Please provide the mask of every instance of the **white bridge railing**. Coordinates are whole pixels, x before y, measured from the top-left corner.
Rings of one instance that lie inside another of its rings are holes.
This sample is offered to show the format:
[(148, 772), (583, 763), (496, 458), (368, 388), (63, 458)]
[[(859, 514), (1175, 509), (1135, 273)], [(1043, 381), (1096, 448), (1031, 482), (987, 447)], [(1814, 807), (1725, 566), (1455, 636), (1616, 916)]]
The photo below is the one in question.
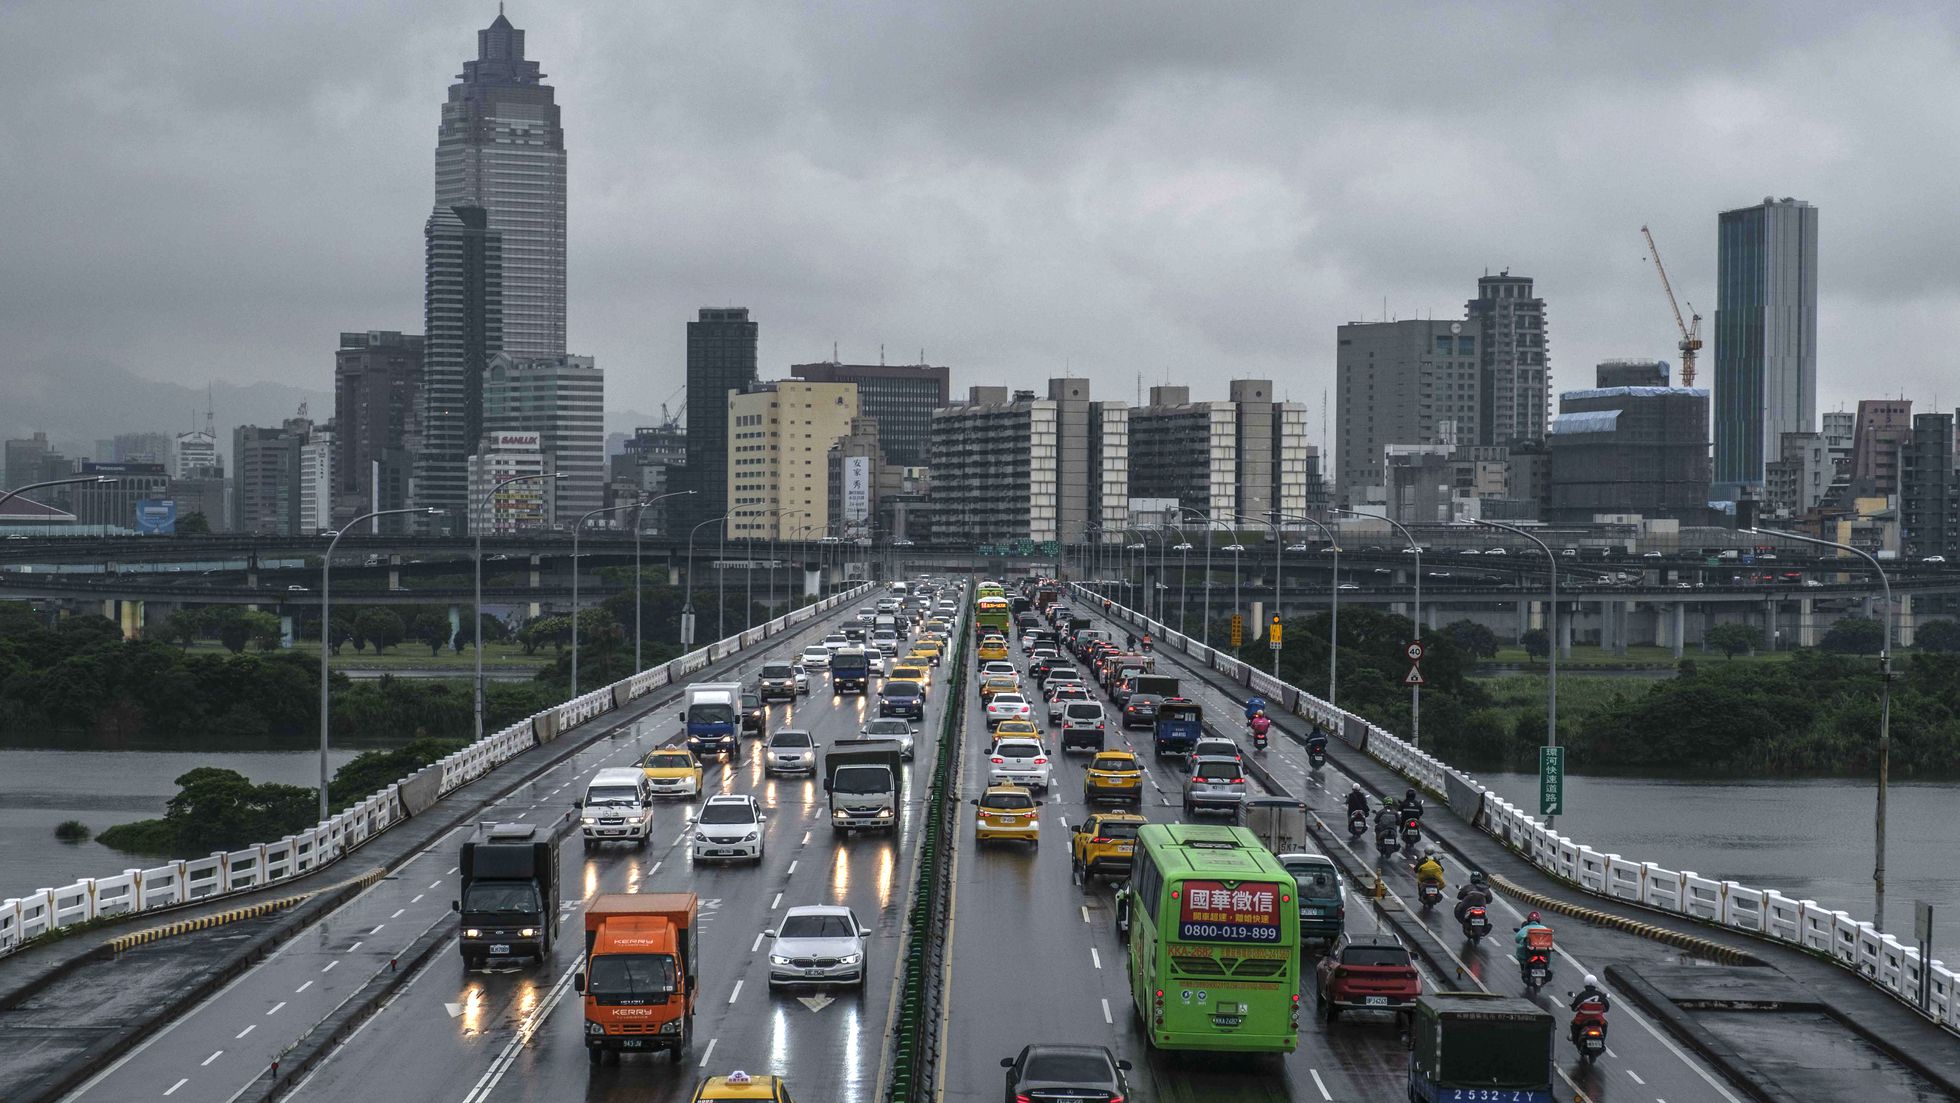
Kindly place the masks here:
[[(1920, 1011), (1947, 1029), (1960, 1033), (1960, 976), (1935, 958), (1922, 964), (1918, 950), (1839, 909), (1731, 881), (1719, 881), (1595, 850), (1554, 831), (1465, 773), (1416, 748), (1372, 722), (1271, 677), (1114, 602), (1109, 609), (1116, 618), (1149, 629), (1158, 640), (1301, 717), (1331, 729), (1340, 738), (1429, 791), (1447, 796), (1450, 781), (1479, 795), (1473, 823), (1551, 875), (1593, 893), (1771, 940), (1826, 957)], [(1103, 596), (1076, 583), (1073, 588), (1080, 600), (1100, 608)], [(1928, 978), (1928, 998), (1922, 1007), (1919, 998), (1922, 967)]]
[(435, 795), (447, 795), (522, 753), (651, 691), (676, 683), (712, 662), (753, 646), (861, 596), (872, 587), (867, 582), (738, 634), (555, 706), (486, 736), (303, 832), (274, 842), (99, 878), (87, 878), (56, 888), (41, 888), (25, 896), (0, 900), (0, 957), (13, 952), (30, 939), (73, 924), (137, 912), (152, 911), (261, 888), (317, 871), (408, 817), (401, 790), (431, 773), (439, 776)]

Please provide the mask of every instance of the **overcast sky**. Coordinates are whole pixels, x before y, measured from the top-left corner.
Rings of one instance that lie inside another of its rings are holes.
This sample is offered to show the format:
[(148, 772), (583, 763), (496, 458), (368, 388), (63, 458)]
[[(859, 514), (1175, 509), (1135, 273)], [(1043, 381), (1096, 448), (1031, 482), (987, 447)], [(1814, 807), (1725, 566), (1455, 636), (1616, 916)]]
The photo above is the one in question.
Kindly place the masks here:
[[(760, 323), (764, 377), (825, 357), (951, 364), (956, 392), (978, 381), (1032, 387), (1067, 371), (1092, 377), (1098, 397), (1132, 398), (1138, 380), (1190, 382), (1197, 398), (1222, 398), (1227, 377), (1270, 376), (1319, 423), (1341, 320), (1459, 314), (1485, 269), (1532, 275), (1547, 302), (1556, 387), (1588, 386), (1598, 358), (1675, 355), (1673, 324), (1637, 230), (1651, 223), (1679, 292), (1713, 321), (1716, 211), (1775, 195), (1805, 198), (1821, 208), (1820, 409), (1884, 394), (1960, 406), (1951, 335), (1960, 325), (1960, 221), (1953, 218), (1960, 70), (1952, 6), (1811, 4), (1469, 5), (1110, 3), (518, 2), (508, 7), (562, 104), (570, 168), (570, 344), (607, 370), (609, 407), (653, 410), (681, 384), (685, 322), (699, 306), (747, 305)], [(0, 17), (0, 367), (88, 356), (181, 384), (272, 379), (327, 390), (338, 330), (421, 327), (422, 225), (430, 207), (437, 109), (495, 3), (11, 2)]]

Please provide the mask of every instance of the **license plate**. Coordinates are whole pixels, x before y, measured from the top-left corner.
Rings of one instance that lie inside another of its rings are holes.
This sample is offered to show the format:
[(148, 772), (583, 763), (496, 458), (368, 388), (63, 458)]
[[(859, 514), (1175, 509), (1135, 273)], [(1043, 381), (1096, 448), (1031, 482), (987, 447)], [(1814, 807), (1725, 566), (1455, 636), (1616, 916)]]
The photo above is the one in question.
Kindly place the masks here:
[(1365, 1005), (1370, 1007), (1381, 1006), (1387, 1006), (1389, 1002), (1388, 998), (1384, 996), (1370, 996), (1365, 998)]
[(1317, 907), (1303, 907), (1300, 913), (1304, 916), (1320, 916), (1324, 914), (1324, 910)]
[(644, 1039), (635, 1038), (621, 1040), (620, 1045), (624, 1048), (641, 1048), (644, 1044)]
[(1010, 827), (1018, 825), (1018, 821), (1011, 817), (995, 817), (993, 821), (996, 826)]
[(1133, 855), (1134, 851), (1134, 844), (1121, 844), (1116, 849), (1116, 853), (1123, 855)]
[(717, 848), (709, 851), (710, 855), (721, 856), (733, 856), (739, 854), (738, 850), (730, 848)]
[(1216, 1026), (1225, 1027), (1236, 1027), (1242, 1025), (1243, 1021), (1243, 1016), (1231, 1015), (1215, 1015), (1212, 1020)]
[(819, 977), (823, 976), (823, 970), (814, 968), (806, 969), (805, 973), (806, 977)]
[(489, 953), (493, 955), (510, 955), (511, 949), (508, 944), (494, 944), (489, 947)]

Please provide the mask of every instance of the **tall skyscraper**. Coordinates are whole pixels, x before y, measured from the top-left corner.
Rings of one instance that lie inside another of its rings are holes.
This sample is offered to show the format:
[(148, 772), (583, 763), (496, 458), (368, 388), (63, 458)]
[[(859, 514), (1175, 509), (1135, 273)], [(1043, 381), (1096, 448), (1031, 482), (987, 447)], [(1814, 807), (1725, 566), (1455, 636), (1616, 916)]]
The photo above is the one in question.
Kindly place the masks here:
[(562, 529), (576, 524), (584, 514), (601, 506), (605, 481), (604, 430), (604, 377), (591, 356), (577, 356), (525, 359), (502, 353), (492, 358), (485, 387), (485, 425), (487, 434), (530, 433), (538, 436), (538, 446), (553, 472), (559, 474), (551, 498), (554, 510), (545, 523)]
[(312, 430), (312, 422), (297, 418), (285, 420), (280, 427), (238, 426), (233, 433), (233, 466), (235, 490), (232, 500), (231, 528), (237, 532), (294, 536), (304, 531), (301, 506), (302, 480), (302, 450)]
[[(391, 331), (341, 332), (335, 356), (334, 528), (365, 512), (406, 507), (412, 470), (411, 447), (419, 435), (424, 364), (424, 337)], [(404, 532), (401, 515), (376, 519), (373, 531)]]
[(1478, 328), (1460, 321), (1406, 320), (1389, 322), (1348, 324), (1338, 327), (1336, 408), (1339, 474), (1336, 502), (1360, 502), (1363, 487), (1385, 485), (1387, 445), (1459, 445), (1480, 441), (1480, 341)]
[(791, 376), (807, 381), (849, 383), (857, 385), (863, 415), (877, 420), (877, 436), (886, 463), (895, 466), (924, 466), (929, 464), (932, 411), (947, 405), (950, 398), (950, 372), (947, 367), (924, 365), (857, 365), (831, 361), (792, 365)]
[(1714, 494), (1719, 498), (1735, 498), (1746, 485), (1759, 498), (1767, 463), (1779, 459), (1782, 434), (1817, 432), (1816, 381), (1818, 210), (1804, 200), (1767, 198), (1759, 205), (1722, 212), (1718, 219), (1718, 288), (1715, 318), (1714, 437)]
[(427, 519), (431, 529), (460, 533), (466, 526), (468, 462), (483, 435), (483, 384), (490, 357), (503, 349), (501, 236), (489, 229), (485, 209), (478, 207), (437, 208), (426, 225), (425, 333), (420, 440), (414, 450), (413, 503), (418, 507), (443, 509), (445, 515)]
[(684, 488), (696, 491), (680, 514), (690, 526), (719, 516), (729, 509), (727, 494), (727, 418), (731, 392), (746, 392), (756, 383), (758, 327), (746, 308), (700, 309), (698, 320), (687, 323), (686, 364), (687, 412), (687, 460)]
[(524, 59), (525, 34), (500, 14), (490, 27), (478, 32), (478, 58), (468, 62), (442, 108), (435, 162), (435, 207), (481, 207), (487, 214), (489, 231), (501, 236), (503, 253), (504, 349), (519, 357), (552, 357), (566, 352), (566, 150), (553, 87), (543, 84), (539, 63)]
[(1548, 422), (1549, 390), (1544, 300), (1534, 296), (1532, 278), (1510, 275), (1508, 269), (1496, 276), (1484, 276), (1478, 280), (1478, 296), (1466, 304), (1467, 322), (1479, 336), (1479, 408), (1474, 439), (1465, 436), (1459, 443), (1492, 446), (1503, 446), (1543, 440)]

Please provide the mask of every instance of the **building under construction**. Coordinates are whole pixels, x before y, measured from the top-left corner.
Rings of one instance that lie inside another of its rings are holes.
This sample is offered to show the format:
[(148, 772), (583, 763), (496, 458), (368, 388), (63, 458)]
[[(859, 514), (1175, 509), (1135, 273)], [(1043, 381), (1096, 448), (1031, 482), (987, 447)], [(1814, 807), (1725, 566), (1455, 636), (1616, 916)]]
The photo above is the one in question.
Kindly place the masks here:
[(1668, 365), (1659, 361), (1609, 361), (1598, 366), (1598, 388), (1561, 393), (1559, 414), (1553, 419), (1548, 439), (1552, 470), (1544, 517), (1550, 523), (1590, 523), (1602, 515), (1638, 515), (1649, 518), (1674, 518), (1685, 524), (1706, 524), (1712, 468), (1709, 452), (1709, 393), (1706, 389), (1668, 386)]

